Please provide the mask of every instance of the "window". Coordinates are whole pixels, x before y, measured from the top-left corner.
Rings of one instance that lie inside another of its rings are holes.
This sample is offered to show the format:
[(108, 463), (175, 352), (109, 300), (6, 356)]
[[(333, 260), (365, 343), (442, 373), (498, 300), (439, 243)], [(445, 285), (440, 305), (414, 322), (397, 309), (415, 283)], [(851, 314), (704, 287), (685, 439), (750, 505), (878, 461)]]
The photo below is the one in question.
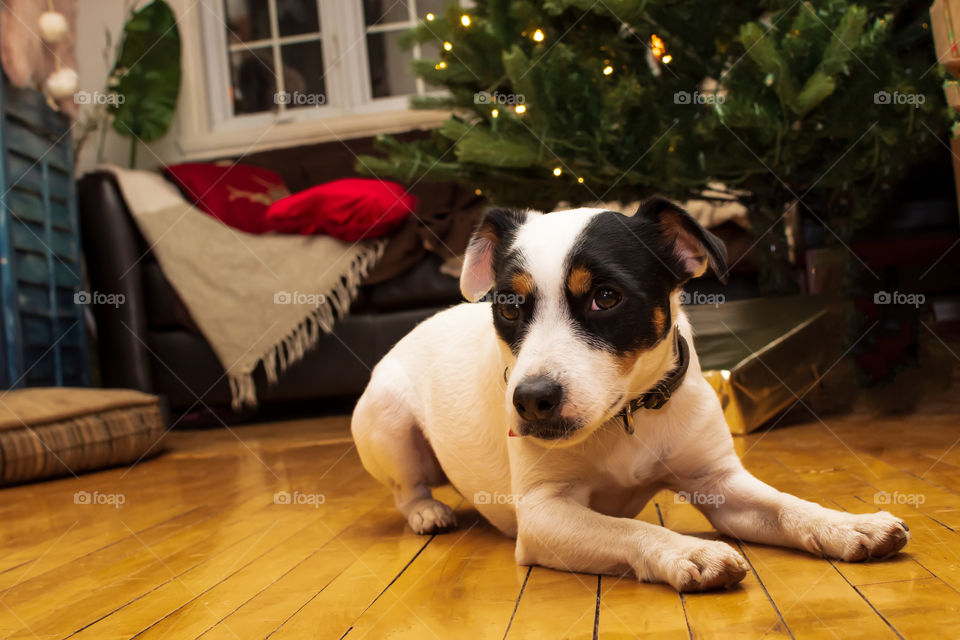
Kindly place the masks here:
[[(195, 6), (197, 38), (192, 47), (185, 46), (185, 60), (190, 60), (191, 49), (204, 60), (201, 68), (186, 64), (184, 88), (191, 90), (180, 138), (186, 157), (210, 154), (218, 147), (235, 145), (279, 146), (308, 138), (317, 140), (394, 131), (435, 124), (442, 119), (436, 112), (416, 112), (408, 109), (409, 97), (437, 91), (412, 75), (410, 64), (415, 57), (439, 57), (439, 43), (417, 44), (409, 51), (398, 44), (402, 35), (428, 14), (442, 12), (448, 0), (201, 0)], [(187, 0), (178, 0), (181, 12), (193, 9)], [(182, 33), (190, 27), (190, 20), (182, 19)], [(267, 139), (267, 145), (257, 142), (257, 135)]]

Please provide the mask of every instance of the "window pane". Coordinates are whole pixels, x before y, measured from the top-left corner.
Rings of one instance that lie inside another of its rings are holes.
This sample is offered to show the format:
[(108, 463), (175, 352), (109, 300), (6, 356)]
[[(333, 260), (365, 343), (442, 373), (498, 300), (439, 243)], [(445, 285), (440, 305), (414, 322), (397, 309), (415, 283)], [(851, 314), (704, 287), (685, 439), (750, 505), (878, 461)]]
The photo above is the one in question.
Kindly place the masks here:
[(320, 30), (317, 0), (277, 0), (279, 30), (280, 36), (285, 36), (306, 33), (315, 33)]
[(286, 91), (290, 95), (286, 108), (310, 107), (321, 106), (327, 103), (324, 75), (324, 67), (321, 40), (285, 45), (281, 49), (281, 55), (284, 68), (284, 82)]
[(415, 79), (411, 71), (411, 61), (413, 57), (411, 50), (402, 50), (397, 41), (404, 31), (392, 31), (383, 33), (367, 34), (368, 56), (372, 94), (374, 98), (412, 94), (416, 88)]
[(226, 21), (228, 32), (228, 42), (232, 43), (270, 38), (270, 28), (268, 0), (225, 0)]
[(231, 53), (230, 58), (232, 86), (232, 99), (236, 115), (264, 112), (275, 109), (276, 80), (273, 68), (273, 57), (271, 48), (259, 48), (252, 50), (244, 50)]
[(410, 16), (408, 5), (411, 0), (364, 0), (364, 4), (365, 24), (368, 26), (398, 22), (409, 22)]

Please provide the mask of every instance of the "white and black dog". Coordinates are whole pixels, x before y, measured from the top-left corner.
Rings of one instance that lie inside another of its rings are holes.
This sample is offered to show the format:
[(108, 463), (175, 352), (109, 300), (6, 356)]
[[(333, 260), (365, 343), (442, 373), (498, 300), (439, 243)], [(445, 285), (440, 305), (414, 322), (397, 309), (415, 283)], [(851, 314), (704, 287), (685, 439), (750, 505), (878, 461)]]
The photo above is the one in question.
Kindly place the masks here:
[(889, 556), (905, 546), (909, 529), (890, 513), (853, 514), (832, 510), (775, 490), (746, 472), (738, 458), (717, 397), (701, 374), (690, 325), (679, 303), (683, 283), (711, 269), (721, 277), (726, 271), (724, 246), (685, 212), (661, 197), (646, 201), (634, 216), (591, 208), (544, 213), (489, 210), (469, 243), (460, 286), (467, 300), (486, 302), (454, 306), (421, 323), (381, 360), (355, 410), (351, 428), (364, 467), (394, 493), (396, 505), (417, 533), (432, 533), (455, 525), (452, 509), (432, 498), (430, 487), (449, 482), (504, 534), (516, 538), (516, 562), (589, 573), (635, 573), (640, 580), (664, 582), (683, 592), (734, 585), (746, 575), (747, 563), (729, 544), (680, 534), (633, 518), (654, 494), (665, 488), (714, 498), (697, 505), (719, 532), (740, 539), (803, 549), (818, 555), (852, 561)]

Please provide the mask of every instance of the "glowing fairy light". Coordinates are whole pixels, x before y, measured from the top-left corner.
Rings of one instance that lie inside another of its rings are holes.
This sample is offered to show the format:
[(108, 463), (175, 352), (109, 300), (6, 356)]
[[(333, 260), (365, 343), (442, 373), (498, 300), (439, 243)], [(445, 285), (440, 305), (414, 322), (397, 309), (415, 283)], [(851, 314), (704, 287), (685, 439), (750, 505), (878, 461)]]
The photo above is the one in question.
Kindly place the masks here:
[(544, 40), (545, 36), (542, 30), (538, 28), (534, 33), (532, 37), (534, 41), (538, 42), (542, 42)]
[(553, 170), (553, 175), (557, 177), (558, 177), (562, 174), (562, 170), (561, 167), (555, 167)]
[(651, 34), (650, 39), (650, 44), (651, 52), (656, 59), (660, 60), (665, 52), (665, 45), (662, 39), (655, 34)]
[(461, 16), (461, 22), (464, 27), (469, 27), (471, 23), (471, 18), (467, 15), (465, 14)]

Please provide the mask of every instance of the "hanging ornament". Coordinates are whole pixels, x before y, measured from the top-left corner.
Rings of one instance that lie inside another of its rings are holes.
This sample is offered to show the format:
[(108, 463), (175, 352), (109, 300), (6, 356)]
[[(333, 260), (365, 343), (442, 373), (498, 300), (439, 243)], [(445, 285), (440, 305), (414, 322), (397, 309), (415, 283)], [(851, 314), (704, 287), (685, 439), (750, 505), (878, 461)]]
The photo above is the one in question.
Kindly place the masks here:
[(64, 15), (55, 11), (47, 11), (41, 14), (38, 25), (41, 38), (46, 42), (50, 44), (58, 44), (68, 32), (69, 28), (68, 23)]
[(645, 59), (652, 75), (655, 77), (660, 77), (661, 73), (661, 66), (659, 62), (654, 56), (651, 50), (647, 49), (645, 56)]
[(77, 92), (79, 78), (77, 73), (73, 70), (66, 67), (62, 67), (50, 75), (45, 82), (45, 88), (48, 95), (55, 100), (61, 100), (69, 98)]

